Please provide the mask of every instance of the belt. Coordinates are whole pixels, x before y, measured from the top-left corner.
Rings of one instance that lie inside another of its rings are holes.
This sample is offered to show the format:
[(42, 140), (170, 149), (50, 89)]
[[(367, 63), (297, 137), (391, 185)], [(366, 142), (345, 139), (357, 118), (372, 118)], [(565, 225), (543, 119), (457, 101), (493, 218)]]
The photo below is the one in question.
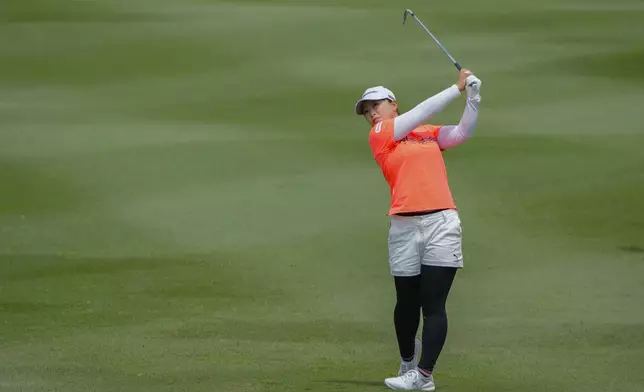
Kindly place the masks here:
[(447, 208), (443, 208), (445, 209), (427, 210), (421, 211), (403, 212), (395, 214), (395, 215), (399, 216), (403, 216), (407, 217), (412, 216), (417, 216), (428, 215), (447, 210)]

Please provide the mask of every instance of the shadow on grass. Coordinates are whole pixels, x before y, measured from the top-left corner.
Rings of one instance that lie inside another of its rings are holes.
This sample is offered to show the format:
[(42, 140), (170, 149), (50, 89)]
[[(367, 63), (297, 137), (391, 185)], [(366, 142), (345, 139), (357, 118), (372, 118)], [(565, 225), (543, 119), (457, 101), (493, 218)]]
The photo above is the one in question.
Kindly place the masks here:
[(349, 385), (366, 386), (379, 387), (384, 387), (385, 385), (383, 381), (365, 380), (322, 380), (316, 382), (320, 383), (331, 384)]
[(632, 253), (644, 253), (644, 248), (639, 246), (633, 245), (628, 245), (630, 246), (626, 246), (620, 247), (621, 250)]

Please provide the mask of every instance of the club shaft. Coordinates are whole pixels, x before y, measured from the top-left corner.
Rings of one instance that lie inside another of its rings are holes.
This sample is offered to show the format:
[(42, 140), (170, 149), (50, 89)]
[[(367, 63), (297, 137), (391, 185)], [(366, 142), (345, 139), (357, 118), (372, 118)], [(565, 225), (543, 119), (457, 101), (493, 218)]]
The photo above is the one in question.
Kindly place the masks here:
[(439, 47), (448, 57), (454, 64), (459, 71), (461, 70), (461, 66), (440, 42), (431, 32), (420, 20), (415, 14), (411, 14), (411, 15), (417, 22), (428, 34)]

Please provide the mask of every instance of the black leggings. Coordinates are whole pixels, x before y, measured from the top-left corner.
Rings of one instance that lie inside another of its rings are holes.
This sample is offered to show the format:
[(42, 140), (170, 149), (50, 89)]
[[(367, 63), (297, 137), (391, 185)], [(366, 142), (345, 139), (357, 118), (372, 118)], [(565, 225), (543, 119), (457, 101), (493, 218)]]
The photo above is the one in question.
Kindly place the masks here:
[(448, 324), (446, 309), (446, 301), (457, 270), (456, 268), (446, 267), (422, 266), (420, 275), (409, 277), (394, 277), (397, 299), (394, 314), (394, 321), (401, 358), (405, 360), (411, 360), (414, 355), (414, 341), (419, 326), (421, 309), (424, 321), (422, 335), (423, 348), (419, 368), (432, 372), (446, 339)]

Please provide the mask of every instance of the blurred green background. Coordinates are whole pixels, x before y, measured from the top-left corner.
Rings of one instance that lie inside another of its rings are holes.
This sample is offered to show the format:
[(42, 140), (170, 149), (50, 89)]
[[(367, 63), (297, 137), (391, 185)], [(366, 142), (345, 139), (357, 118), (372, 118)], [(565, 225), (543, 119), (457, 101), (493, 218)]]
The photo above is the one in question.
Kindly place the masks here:
[[(369, 152), (366, 122), (353, 114), (353, 104), (367, 87), (382, 84), (395, 91), (404, 110), (455, 82), (456, 70), (416, 24), (401, 26), (403, 8), (412, 8), (460, 62), (483, 80), (480, 122), (472, 141), (444, 154), (463, 225), (466, 268), (459, 273), (448, 304), (451, 330), (435, 375), (439, 391), (644, 391), (644, 171), (642, 111), (644, 104), (644, 4), (641, 0), (445, 1), (397, 1), (11, 0), (0, 3), (0, 382), (1, 391), (384, 391), (382, 380), (398, 371), (398, 357), (392, 320), (394, 293), (386, 259), (388, 188)], [(435, 123), (456, 124), (463, 109), (462, 98), (434, 119)]]

